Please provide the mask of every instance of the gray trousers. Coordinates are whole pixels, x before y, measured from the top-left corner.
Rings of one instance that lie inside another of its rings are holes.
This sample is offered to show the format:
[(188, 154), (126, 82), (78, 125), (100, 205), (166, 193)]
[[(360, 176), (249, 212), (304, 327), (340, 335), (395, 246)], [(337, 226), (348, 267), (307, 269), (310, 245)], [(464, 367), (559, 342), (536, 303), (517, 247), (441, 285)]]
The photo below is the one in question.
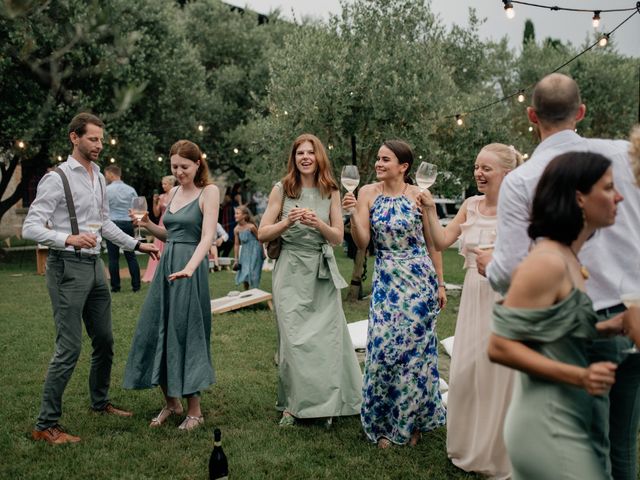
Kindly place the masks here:
[(56, 331), (55, 350), (49, 365), (44, 386), (41, 409), (36, 426), (36, 430), (43, 430), (55, 425), (62, 414), (62, 396), (75, 367), (81, 351), (83, 322), (92, 343), (92, 351), (89, 384), (92, 408), (98, 410), (104, 409), (109, 401), (108, 396), (113, 355), (113, 343), (111, 313), (111, 296), (104, 272), (104, 264), (100, 258), (83, 257), (79, 258), (72, 252), (62, 252), (51, 249), (48, 256), (46, 277), (48, 290), (51, 300)]

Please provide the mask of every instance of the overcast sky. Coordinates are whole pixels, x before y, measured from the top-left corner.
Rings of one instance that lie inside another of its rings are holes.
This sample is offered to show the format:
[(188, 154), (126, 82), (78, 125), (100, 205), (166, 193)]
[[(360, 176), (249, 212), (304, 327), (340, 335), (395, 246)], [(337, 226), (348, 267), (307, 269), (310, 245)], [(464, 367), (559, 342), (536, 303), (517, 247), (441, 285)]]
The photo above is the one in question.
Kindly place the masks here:
[[(466, 25), (468, 8), (473, 5), (480, 17), (488, 19), (479, 32), (483, 37), (498, 39), (506, 35), (515, 48), (521, 46), (524, 22), (528, 18), (534, 22), (537, 40), (551, 36), (569, 42), (580, 48), (593, 30), (591, 18), (593, 13), (558, 12), (514, 4), (516, 17), (510, 21), (505, 17), (502, 0), (431, 0), (432, 8), (443, 20), (449, 26), (454, 23)], [(278, 7), (285, 17), (291, 17), (293, 11), (297, 17), (310, 16), (316, 18), (328, 18), (330, 13), (338, 13), (341, 8), (339, 0), (224, 0), (228, 3), (248, 8), (265, 14)], [(640, 14), (636, 14), (613, 34), (618, 52), (640, 58)], [(631, 8), (635, 6), (636, 0), (540, 0), (536, 3), (570, 8), (599, 9)], [(601, 31), (609, 32), (632, 12), (601, 13)]]

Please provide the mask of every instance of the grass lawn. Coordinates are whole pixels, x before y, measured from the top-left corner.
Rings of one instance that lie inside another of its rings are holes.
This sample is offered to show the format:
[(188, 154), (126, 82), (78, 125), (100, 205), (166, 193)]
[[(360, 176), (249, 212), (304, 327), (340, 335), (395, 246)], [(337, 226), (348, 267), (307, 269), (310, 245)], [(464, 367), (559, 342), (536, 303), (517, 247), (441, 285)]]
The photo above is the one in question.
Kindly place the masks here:
[[(38, 413), (44, 376), (53, 349), (54, 333), (50, 304), (43, 277), (35, 275), (35, 255), (33, 251), (14, 252), (0, 263), (0, 381), (2, 392), (0, 407), (0, 478), (101, 479), (206, 479), (214, 425), (222, 429), (224, 447), (230, 463), (231, 479), (452, 479), (479, 478), (460, 471), (448, 462), (445, 449), (446, 431), (442, 428), (425, 436), (417, 448), (398, 447), (383, 451), (366, 442), (357, 416), (337, 419), (331, 430), (325, 430), (320, 422), (308, 422), (293, 428), (278, 428), (279, 415), (275, 408), (277, 370), (272, 363), (276, 338), (273, 313), (264, 305), (216, 316), (213, 320), (212, 353), (218, 382), (203, 394), (203, 411), (207, 426), (188, 433), (180, 432), (172, 420), (160, 429), (149, 429), (148, 422), (163, 406), (159, 390), (126, 391), (121, 388), (123, 371), (140, 308), (149, 285), (144, 284), (141, 292), (134, 294), (124, 279), (122, 292), (113, 295), (113, 328), (116, 347), (111, 392), (113, 403), (135, 411), (132, 419), (110, 418), (89, 412), (88, 373), (91, 348), (86, 334), (81, 357), (65, 393), (61, 423), (84, 440), (80, 444), (55, 447), (29, 440), (29, 435)], [(451, 294), (448, 306), (439, 319), (438, 336), (443, 338), (453, 334), (459, 298)], [(218, 272), (210, 275), (212, 297), (220, 297), (235, 288), (233, 272)], [(450, 249), (445, 254), (445, 278), (452, 283), (462, 283), (462, 258)], [(367, 318), (368, 300), (343, 304), (348, 322)], [(337, 250), (339, 266), (346, 279), (350, 278), (351, 262)], [(261, 288), (271, 290), (271, 274), (264, 272)], [(449, 360), (441, 351), (441, 364), (445, 380)], [(372, 263), (370, 258), (365, 292), (370, 290)]]

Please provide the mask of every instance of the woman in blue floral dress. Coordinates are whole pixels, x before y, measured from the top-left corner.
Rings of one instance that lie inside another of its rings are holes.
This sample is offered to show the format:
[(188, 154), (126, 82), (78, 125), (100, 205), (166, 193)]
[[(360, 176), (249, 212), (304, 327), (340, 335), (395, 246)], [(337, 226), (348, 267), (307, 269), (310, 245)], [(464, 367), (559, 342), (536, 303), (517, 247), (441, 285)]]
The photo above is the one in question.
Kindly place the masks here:
[(389, 140), (380, 147), (375, 166), (378, 182), (362, 187), (357, 201), (353, 194), (347, 193), (342, 202), (346, 210), (357, 208), (351, 218), (351, 233), (358, 248), (366, 248), (373, 230), (376, 254), (369, 322), (361, 418), (364, 430), (369, 440), (377, 443), (380, 448), (388, 448), (392, 443), (416, 445), (422, 432), (427, 432), (445, 424), (446, 413), (441, 401), (437, 355), (436, 320), (439, 312), (446, 302), (442, 272), (441, 254), (425, 241), (426, 222), (415, 202), (421, 190), (410, 184), (408, 174), (414, 159), (411, 148), (403, 141)]

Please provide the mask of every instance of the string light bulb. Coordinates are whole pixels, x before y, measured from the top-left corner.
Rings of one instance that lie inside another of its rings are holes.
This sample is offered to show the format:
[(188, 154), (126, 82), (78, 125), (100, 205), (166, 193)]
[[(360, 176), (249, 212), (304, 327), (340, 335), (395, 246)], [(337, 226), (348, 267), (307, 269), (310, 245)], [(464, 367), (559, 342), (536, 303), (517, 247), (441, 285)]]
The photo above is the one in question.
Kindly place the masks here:
[(114, 138), (111, 138), (110, 140), (110, 144), (113, 146), (115, 146), (117, 142), (118, 141)]
[(503, 0), (505, 13), (507, 18), (512, 20), (515, 16), (515, 10), (514, 10), (512, 2), (508, 0)]
[(287, 110), (283, 110), (285, 111), (283, 112), (286, 117), (288, 115), (288, 111)]
[(521, 90), (518, 95), (517, 98), (518, 102), (523, 103), (525, 100), (524, 90)]
[(592, 18), (592, 22), (593, 28), (597, 29), (600, 25), (600, 11), (594, 11), (594, 14)]
[(17, 144), (18, 148), (23, 149), (27, 146), (26, 145), (24, 141), (21, 140), (17, 142)]
[(202, 153), (202, 158), (206, 160), (207, 156), (207, 155), (206, 153)]
[(163, 157), (162, 156), (158, 156), (157, 159), (158, 162), (162, 162), (163, 161)]
[(528, 129), (529, 132), (533, 132), (533, 126), (529, 126)]
[(529, 155), (526, 153), (523, 154), (523, 159), (525, 160), (529, 158)]
[(609, 34), (604, 34), (600, 39), (598, 43), (600, 47), (606, 47), (608, 43), (609, 38)]
[(116, 161), (117, 160), (113, 157), (110, 158), (110, 163), (115, 163)]
[(239, 153), (239, 149), (238, 148), (234, 148), (233, 150), (234, 154), (238, 154)]
[(462, 116), (459, 114), (458, 113), (455, 117), (456, 119), (456, 123), (458, 126), (462, 126), (464, 123)]
[(203, 132), (204, 130), (204, 126), (201, 124), (199, 124), (197, 128), (199, 132)]
[(62, 156), (58, 155), (57, 157), (57, 161), (60, 162), (63, 160)]

